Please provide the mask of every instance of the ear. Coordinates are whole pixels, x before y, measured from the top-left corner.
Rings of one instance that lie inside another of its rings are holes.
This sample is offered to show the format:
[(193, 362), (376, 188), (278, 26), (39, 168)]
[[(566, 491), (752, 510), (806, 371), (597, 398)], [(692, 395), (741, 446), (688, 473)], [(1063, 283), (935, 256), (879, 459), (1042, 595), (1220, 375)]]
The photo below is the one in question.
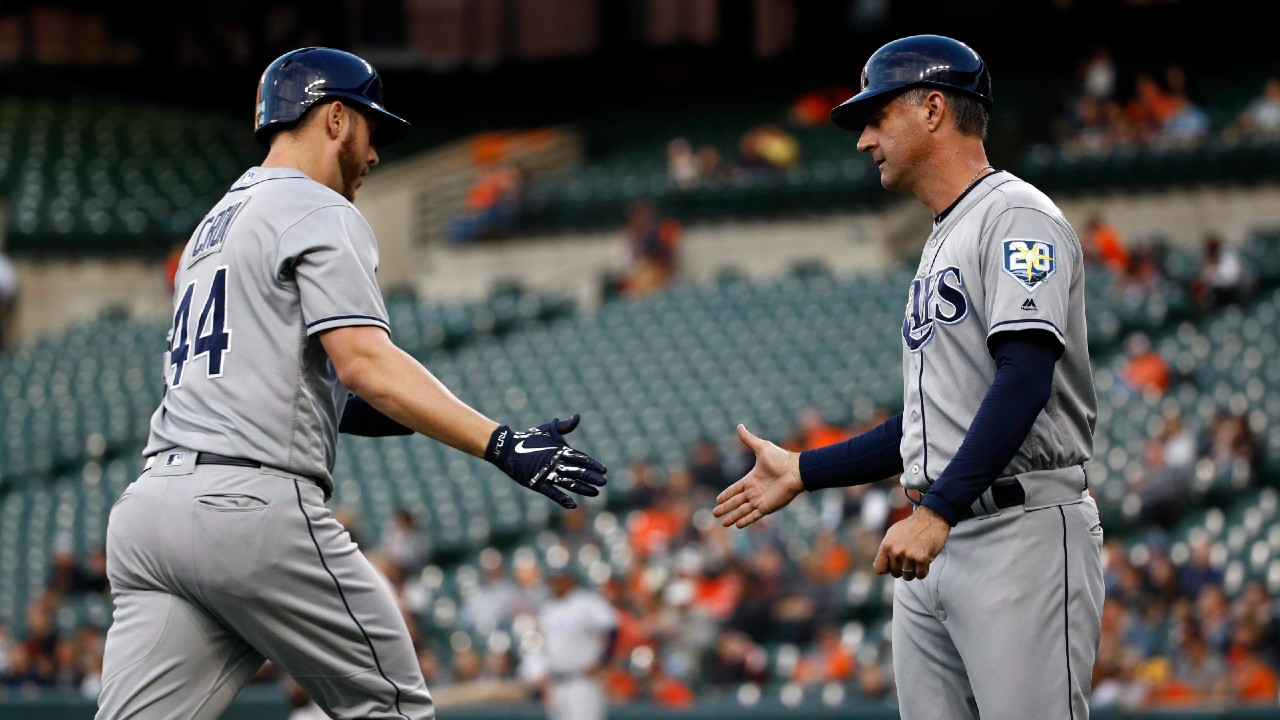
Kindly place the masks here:
[(326, 130), (330, 139), (336, 139), (342, 136), (343, 132), (347, 132), (347, 126), (353, 122), (352, 114), (346, 106), (340, 101), (332, 101), (323, 107)]
[(947, 98), (941, 91), (933, 90), (926, 97), (922, 106), (925, 110), (928, 130), (931, 132), (938, 130), (941, 125), (943, 117), (948, 109)]

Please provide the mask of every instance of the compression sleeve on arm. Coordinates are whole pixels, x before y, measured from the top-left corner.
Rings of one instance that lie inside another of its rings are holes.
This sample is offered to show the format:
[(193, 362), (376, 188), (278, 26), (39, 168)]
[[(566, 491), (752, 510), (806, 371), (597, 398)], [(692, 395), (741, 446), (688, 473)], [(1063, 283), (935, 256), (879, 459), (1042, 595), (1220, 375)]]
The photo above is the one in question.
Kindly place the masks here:
[(997, 364), (996, 375), (980, 406), (958, 451), (941, 475), (924, 496), (922, 504), (940, 514), (953, 526), (959, 521), (961, 513), (972, 505), (1008, 465), (1027, 437), (1036, 419), (1051, 396), (1054, 368), (1062, 347), (1055, 337), (1044, 331), (1027, 330), (1001, 333), (991, 340), (991, 353)]
[(903, 468), (900, 446), (902, 435), (902, 414), (899, 413), (883, 423), (851, 439), (823, 447), (805, 451), (800, 454), (799, 463), (802, 482), (806, 490), (811, 491), (824, 488), (859, 485), (878, 481), (902, 472)]
[(414, 431), (385, 415), (357, 395), (350, 394), (339, 424), (339, 431), (346, 434), (370, 437), (381, 437), (397, 435), (412, 435)]

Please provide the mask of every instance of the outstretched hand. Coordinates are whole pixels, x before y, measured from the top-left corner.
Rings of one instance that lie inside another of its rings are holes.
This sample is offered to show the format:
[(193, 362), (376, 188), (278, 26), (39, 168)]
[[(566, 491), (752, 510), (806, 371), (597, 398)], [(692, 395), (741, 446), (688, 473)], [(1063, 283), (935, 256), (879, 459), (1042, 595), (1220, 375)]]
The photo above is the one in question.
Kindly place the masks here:
[(804, 489), (799, 470), (799, 456), (756, 436), (739, 423), (737, 429), (740, 440), (756, 454), (756, 462), (750, 471), (719, 494), (713, 516), (720, 518), (723, 526), (743, 528), (787, 505)]
[(516, 482), (549, 497), (568, 510), (578, 506), (564, 490), (590, 497), (599, 495), (599, 488), (606, 484), (606, 467), (586, 454), (568, 445), (562, 437), (577, 428), (581, 415), (575, 414), (567, 420), (557, 419), (517, 433), (505, 424), (494, 430), (485, 453), (485, 459), (501, 469)]

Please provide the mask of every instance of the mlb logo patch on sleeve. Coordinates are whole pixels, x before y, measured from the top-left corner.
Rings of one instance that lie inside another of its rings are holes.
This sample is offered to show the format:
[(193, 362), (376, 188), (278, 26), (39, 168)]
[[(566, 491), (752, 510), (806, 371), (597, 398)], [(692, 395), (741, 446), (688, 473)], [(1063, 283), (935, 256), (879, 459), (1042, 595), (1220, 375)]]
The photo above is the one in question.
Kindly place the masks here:
[(1003, 267), (1006, 272), (1021, 283), (1029, 290), (1033, 291), (1056, 271), (1055, 247), (1051, 242), (1043, 240), (1011, 238), (1003, 241)]

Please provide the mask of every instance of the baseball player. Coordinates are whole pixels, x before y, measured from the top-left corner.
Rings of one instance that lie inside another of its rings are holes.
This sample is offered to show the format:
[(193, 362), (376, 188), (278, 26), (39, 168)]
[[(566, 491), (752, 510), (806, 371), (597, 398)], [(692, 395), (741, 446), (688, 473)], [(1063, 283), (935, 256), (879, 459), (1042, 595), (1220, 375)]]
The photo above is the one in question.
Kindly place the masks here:
[(1103, 533), (1084, 467), (1091, 456), (1096, 407), (1086, 336), (1082, 252), (1075, 233), (1053, 202), (1036, 188), (988, 163), (984, 146), (992, 100), (989, 68), (969, 46), (947, 37), (924, 35), (898, 39), (879, 48), (864, 65), (860, 92), (831, 111), (834, 124), (861, 133), (856, 146), (875, 162), (885, 189), (914, 195), (933, 213), (933, 226), (907, 295), (903, 325), (904, 412), (851, 440), (795, 454), (755, 436), (740, 424), (739, 436), (757, 455), (753, 469), (719, 495), (715, 512), (725, 526), (745, 527), (807, 490), (869, 483), (898, 474), (915, 512), (888, 528), (872, 566), (896, 578), (891, 646), (903, 720), (975, 718), (986, 720), (1087, 719), (1091, 674), (1099, 639), (1103, 588), (1101, 557)]
[(563, 566), (553, 569), (550, 575), (552, 595), (539, 609), (538, 622), (542, 637), (542, 666), (545, 671), (545, 699), (549, 720), (604, 720), (607, 716), (607, 696), (603, 677), (606, 664), (612, 653), (618, 634), (617, 611), (603, 596), (580, 586), (572, 568)]
[(336, 49), (306, 47), (285, 54), (268, 65), (259, 84), (255, 135), (268, 149), (265, 160), (242, 175), (192, 232), (176, 275), (173, 321), (164, 354), (165, 392), (151, 422), (144, 473), (123, 492), (110, 513), (107, 535), (108, 572), (115, 595), (114, 618), (106, 640), (99, 720), (217, 718), (265, 661), (274, 661), (332, 718), (433, 718), (434, 710), (406, 624), (387, 586), (328, 508), (338, 432), (378, 436), (417, 432), (494, 464), (516, 481), (572, 509), (576, 503), (565, 491), (594, 497), (605, 482), (605, 467), (564, 442), (579, 420), (577, 415), (518, 432), (489, 419), (451, 394), (429, 371), (392, 342), (384, 302), (375, 279), (379, 256), (372, 230), (352, 203), (364, 177), (378, 162), (378, 149), (403, 137), (411, 126), (383, 107), (381, 76), (360, 57)]

